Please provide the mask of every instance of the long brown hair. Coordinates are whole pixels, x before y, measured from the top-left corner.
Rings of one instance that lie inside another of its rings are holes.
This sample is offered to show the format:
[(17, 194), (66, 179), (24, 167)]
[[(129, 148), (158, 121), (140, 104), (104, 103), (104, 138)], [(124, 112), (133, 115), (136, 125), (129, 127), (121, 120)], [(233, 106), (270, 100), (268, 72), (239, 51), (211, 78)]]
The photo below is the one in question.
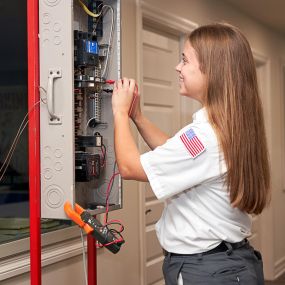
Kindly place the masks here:
[(249, 43), (239, 29), (228, 24), (219, 23), (199, 27), (190, 34), (188, 38), (198, 57), (201, 71), (207, 76), (207, 92), (204, 99), (204, 105), (207, 111), (210, 123), (215, 129), (224, 157), (227, 167), (226, 183), (230, 194), (231, 205), (249, 213), (259, 214), (269, 202), (270, 174), (264, 123), (261, 101), (259, 97), (255, 64)]

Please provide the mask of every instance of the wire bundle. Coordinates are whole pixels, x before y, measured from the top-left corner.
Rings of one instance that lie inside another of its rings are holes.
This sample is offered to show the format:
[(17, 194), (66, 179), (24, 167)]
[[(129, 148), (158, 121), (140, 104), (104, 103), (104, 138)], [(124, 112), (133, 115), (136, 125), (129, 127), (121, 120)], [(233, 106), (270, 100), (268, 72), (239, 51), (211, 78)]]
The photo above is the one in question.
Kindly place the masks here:
[(26, 114), (23, 119), (19, 127), (16, 135), (9, 150), (3, 163), (0, 169), (0, 182), (1, 182), (6, 172), (17, 145), (20, 138), (25, 129), (28, 124), (29, 120), (28, 121), (28, 116), (34, 109), (39, 103), (41, 101), (39, 101), (35, 103)]
[[(111, 22), (111, 26), (108, 43), (107, 44), (107, 51), (105, 63), (102, 74), (103, 79), (104, 78), (106, 74), (109, 60), (109, 56), (112, 44), (114, 31), (114, 23), (115, 21), (114, 16), (114, 12), (113, 8), (109, 5), (103, 5), (99, 13), (96, 14), (91, 12), (84, 3), (80, 0), (78, 0), (85, 13), (94, 18), (97, 18), (97, 22), (98, 21), (105, 11), (109, 10), (111, 13), (111, 17), (112, 21)], [(101, 5), (97, 6), (100, 7)]]

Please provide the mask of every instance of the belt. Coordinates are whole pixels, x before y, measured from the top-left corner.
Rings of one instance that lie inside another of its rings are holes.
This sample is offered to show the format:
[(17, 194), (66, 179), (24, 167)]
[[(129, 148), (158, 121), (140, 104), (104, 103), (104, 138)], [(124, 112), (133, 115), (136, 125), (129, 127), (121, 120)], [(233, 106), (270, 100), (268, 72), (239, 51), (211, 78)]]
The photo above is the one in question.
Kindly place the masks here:
[(208, 251), (202, 252), (203, 253), (191, 254), (183, 254), (168, 252), (165, 250), (163, 250), (165, 256), (167, 256), (169, 254), (172, 256), (200, 256), (213, 254), (221, 252), (226, 252), (227, 254), (231, 254), (232, 251), (243, 247), (249, 243), (247, 239), (245, 239), (243, 240), (235, 243), (231, 243), (224, 241), (223, 241), (216, 247)]

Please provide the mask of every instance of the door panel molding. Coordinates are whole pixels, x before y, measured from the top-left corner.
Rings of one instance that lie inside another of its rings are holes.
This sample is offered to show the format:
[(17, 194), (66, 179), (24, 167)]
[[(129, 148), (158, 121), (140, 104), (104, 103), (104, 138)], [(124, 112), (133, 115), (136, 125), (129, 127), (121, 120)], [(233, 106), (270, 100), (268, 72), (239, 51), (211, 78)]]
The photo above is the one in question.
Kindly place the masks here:
[(161, 9), (154, 8), (153, 6), (143, 1), (141, 3), (142, 14), (143, 20), (151, 25), (153, 25), (173, 34), (176, 35), (180, 36), (184, 34), (187, 34), (198, 26), (198, 24), (188, 20), (188, 19), (183, 18), (166, 12)]

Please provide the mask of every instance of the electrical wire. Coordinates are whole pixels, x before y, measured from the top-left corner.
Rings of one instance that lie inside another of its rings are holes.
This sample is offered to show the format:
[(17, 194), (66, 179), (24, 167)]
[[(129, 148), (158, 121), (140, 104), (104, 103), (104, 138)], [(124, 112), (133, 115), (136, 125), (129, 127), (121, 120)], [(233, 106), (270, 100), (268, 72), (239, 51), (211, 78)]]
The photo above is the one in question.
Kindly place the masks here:
[[(106, 202), (105, 200), (106, 207), (104, 219), (104, 223), (107, 224), (108, 220), (109, 206), (109, 198), (111, 190), (109, 189), (112, 189), (113, 184), (114, 180), (114, 175), (113, 175), (108, 184), (107, 190), (106, 193)], [(111, 184), (111, 188), (110, 186)]]
[[(107, 44), (107, 51), (104, 65), (103, 70), (101, 74), (101, 77), (104, 78), (107, 72), (107, 68), (109, 64), (109, 60), (110, 52), (113, 40), (114, 28), (114, 20), (115, 22), (114, 16), (114, 12), (113, 8), (109, 5), (103, 5), (103, 6), (100, 13), (98, 15), (97, 23), (103, 12), (104, 8), (106, 8), (111, 11), (111, 17), (112, 21), (111, 22), (111, 26), (108, 43)], [(96, 117), (93, 117), (89, 119), (86, 125), (86, 130), (89, 126), (89, 123)], [(91, 13), (93, 13), (89, 11), (85, 5), (84, 5), (89, 12)], [(106, 83), (108, 83), (108, 82), (106, 80)], [(80, 0), (78, 1), (82, 2)], [(109, 83), (111, 84), (113, 83)]]
[[(81, 0), (78, 0), (80, 4), (84, 10), (89, 16), (97, 18), (97, 23), (102, 15), (103, 15), (104, 10), (108, 10), (111, 11), (111, 27), (107, 44), (107, 51), (104, 66), (102, 70), (101, 77), (104, 78), (107, 72), (107, 68), (109, 64), (109, 60), (110, 52), (113, 40), (114, 30), (114, 21), (115, 23), (114, 14), (115, 16), (113, 8), (109, 5), (103, 5), (101, 10), (100, 13), (96, 14), (92, 13)], [(89, 119), (86, 125), (86, 130), (89, 126), (89, 123), (96, 117), (93, 117)], [(97, 6), (100, 7), (100, 6), (101, 5)]]
[(110, 226), (108, 225), (119, 225), (120, 227), (120, 229), (118, 231), (114, 229), (111, 230), (113, 230), (120, 233), (120, 232), (124, 231), (124, 226), (122, 225), (120, 220), (112, 220), (108, 222), (104, 225)]
[(113, 84), (117, 81), (113, 80), (105, 80), (105, 83), (108, 84)]
[[(104, 222), (101, 228), (107, 228), (116, 238), (117, 239), (113, 241), (106, 244), (101, 244), (99, 243), (96, 245), (98, 249), (99, 248), (105, 247), (112, 244), (119, 243), (124, 243), (124, 239), (122, 235), (121, 234), (124, 230), (124, 226), (120, 220), (112, 220), (108, 221), (109, 203), (109, 198), (114, 182), (115, 177), (120, 173), (116, 173), (116, 160), (114, 163), (113, 172), (112, 176), (109, 181), (106, 192), (106, 209), (104, 218)], [(113, 228), (109, 228), (109, 226), (114, 226), (112, 225), (117, 225), (121, 227), (117, 230)]]
[[(28, 122), (27, 120), (26, 123), (25, 121), (26, 117), (26, 115), (22, 122), (19, 128), (18, 129), (17, 133), (9, 150), (4, 162), (1, 167), (0, 172), (1, 173), (4, 168), (4, 165), (11, 159), (9, 158), (12, 151), (13, 154), (15, 144), (17, 144), (19, 137), (22, 133), (26, 126)], [(23, 123), (25, 122), (25, 124)]]
[(84, 3), (80, 0), (78, 0), (79, 3), (82, 7), (85, 12), (90, 16), (96, 18), (101, 16), (104, 5), (102, 8), (100, 12), (101, 13), (96, 14), (90, 11)]
[(105, 247), (110, 245), (118, 243), (121, 243), (125, 240), (122, 238), (118, 239), (115, 239), (117, 240), (110, 242), (103, 245), (100, 245), (99, 243), (98, 248), (100, 248)]
[(21, 135), (26, 127), (28, 123), (28, 121), (27, 121), (21, 130), (18, 136), (16, 137), (15, 138), (13, 143), (8, 153), (4, 162), (1, 167), (0, 172), (3, 170), (2, 174), (0, 178), (0, 182), (1, 182), (6, 172), (9, 165), (17, 144)]
[(119, 175), (119, 172), (116, 173), (115, 171), (116, 169), (116, 162), (115, 160), (113, 170), (113, 174), (110, 180), (109, 181), (106, 192), (106, 200), (105, 205), (106, 203), (106, 208), (104, 220), (104, 224), (107, 224), (108, 222), (109, 203), (109, 199), (110, 195), (114, 182), (114, 180), (115, 176)]
[(82, 243), (83, 255), (83, 265), (85, 280), (85, 285), (88, 285), (87, 272), (86, 259), (85, 248), (84, 239), (83, 232), (82, 228), (80, 228), (81, 236)]
[[(1, 182), (5, 174), (10, 163), (12, 157), (16, 148), (18, 142), (23, 132), (28, 124), (29, 120), (27, 120), (27, 118), (30, 113), (41, 101), (41, 100), (34, 104), (26, 114), (23, 119), (22, 121), (15, 137), (3, 163), (0, 169), (0, 182)], [(2, 171), (2, 175), (1, 173)]]
[[(105, 61), (105, 64), (103, 69), (102, 76), (104, 79), (107, 69), (107, 68), (109, 61), (109, 57), (110, 51), (112, 44), (113, 40), (114, 28), (114, 23), (115, 21), (114, 14), (115, 16), (113, 8), (109, 5), (103, 5), (101, 10), (99, 14), (95, 14), (90, 11), (81, 1), (82, 0), (77, 0), (79, 1), (83, 4), (85, 8), (83, 8), (86, 13), (91, 16), (97, 18), (97, 23), (102, 15), (103, 15), (104, 10), (108, 9), (109, 10), (111, 11), (111, 19), (112, 19), (111, 23), (111, 27), (109, 35), (109, 39), (107, 43), (107, 53)], [(96, 29), (96, 25), (95, 28), (93, 29)], [(100, 6), (99, 4), (98, 8)], [(81, 6), (83, 7), (82, 4)], [(91, 15), (93, 14), (94, 16)]]
[(88, 128), (91, 121), (95, 119), (96, 119), (96, 117), (92, 117), (87, 121), (86, 125), (86, 129), (85, 127), (86, 131), (87, 129)]
[(102, 74), (102, 78), (106, 78), (105, 77), (107, 71), (107, 67), (109, 63), (109, 56), (112, 43), (113, 39), (114, 29), (114, 20), (115, 22), (114, 15), (114, 11), (112, 7), (108, 5), (104, 5), (102, 8), (103, 11), (104, 6), (110, 10), (111, 12), (111, 19), (112, 19), (110, 32), (109, 37), (107, 51), (105, 62), (105, 63)]
[[(113, 236), (111, 241), (107, 243), (103, 244), (99, 243), (97, 239), (97, 242), (96, 247), (99, 248), (105, 247), (114, 244), (118, 244), (118, 246), (120, 246), (125, 242), (123, 237), (121, 233), (124, 229), (124, 227), (121, 222), (120, 220), (112, 220), (108, 222), (106, 218), (104, 223), (100, 226), (98, 230), (101, 232), (105, 232), (106, 231), (112, 234)], [(110, 180), (107, 188), (106, 207), (106, 212), (107, 214), (109, 210), (108, 207), (108, 198), (113, 185), (114, 179), (115, 176), (119, 174), (120, 173), (116, 173), (116, 161), (115, 161), (113, 170), (113, 174)], [(83, 233), (82, 228), (81, 230), (81, 236), (83, 252), (83, 263), (85, 276), (87, 276), (86, 270), (86, 266), (85, 262), (86, 260), (85, 253), (85, 249)], [(109, 227), (112, 226), (120, 226), (119, 229), (111, 228)]]
[(28, 119), (25, 123), (25, 121), (31, 111), (33, 111), (33, 108), (39, 103), (41, 102), (39, 101), (37, 102), (36, 102), (26, 114), (23, 119), (21, 123), (19, 128), (18, 129), (17, 133), (14, 139), (9, 151), (3, 164), (0, 170), (0, 172), (2, 171), (3, 167), (3, 166), (5, 163), (9, 155), (11, 150), (13, 147), (15, 143), (17, 143), (18, 138), (22, 133), (26, 126), (28, 122)]
[(106, 161), (106, 147), (103, 143), (101, 147), (100, 148), (102, 153), (103, 159), (103, 163), (102, 161), (101, 167), (102, 169), (105, 165)]
[[(88, 15), (92, 17), (97, 18), (97, 24), (104, 11), (106, 7), (108, 9), (110, 10), (112, 14), (111, 18), (112, 20), (111, 24), (111, 28), (109, 36), (109, 38), (107, 46), (107, 53), (103, 70), (102, 77), (104, 78), (107, 68), (109, 61), (109, 55), (111, 47), (111, 44), (113, 40), (114, 24), (114, 12), (113, 8), (109, 5), (103, 5), (101, 11), (97, 14), (94, 13), (90, 11), (84, 3), (80, 0), (78, 0), (83, 9)], [(100, 6), (99, 4), (98, 8)]]
[[(40, 95), (40, 101), (41, 99), (42, 103), (47, 104), (47, 98), (42, 98)], [(43, 90), (46, 95), (47, 93), (46, 89), (40, 86), (39, 87), (39, 91)]]
[[(94, 116), (90, 118), (87, 122), (85, 128), (85, 130), (87, 130), (91, 121), (97, 118)], [(115, 83), (115, 81), (113, 80), (107, 80), (103, 82), (106, 84), (110, 84), (111, 85)], [(105, 124), (101, 122), (100, 124), (102, 125)], [(113, 92), (113, 91), (114, 90), (110, 91)]]

